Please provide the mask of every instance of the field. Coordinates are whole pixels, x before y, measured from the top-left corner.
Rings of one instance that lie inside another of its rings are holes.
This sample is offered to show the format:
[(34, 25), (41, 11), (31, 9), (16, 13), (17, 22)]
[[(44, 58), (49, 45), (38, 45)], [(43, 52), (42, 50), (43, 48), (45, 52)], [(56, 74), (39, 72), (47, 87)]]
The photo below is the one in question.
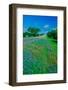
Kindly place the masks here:
[(57, 73), (57, 44), (54, 40), (47, 37), (48, 36), (42, 35), (44, 36), (32, 37), (25, 37), (23, 41), (24, 43), (23, 54), (24, 52), (23, 59), (23, 73), (24, 75), (37, 74), (44, 74), (53, 73)]

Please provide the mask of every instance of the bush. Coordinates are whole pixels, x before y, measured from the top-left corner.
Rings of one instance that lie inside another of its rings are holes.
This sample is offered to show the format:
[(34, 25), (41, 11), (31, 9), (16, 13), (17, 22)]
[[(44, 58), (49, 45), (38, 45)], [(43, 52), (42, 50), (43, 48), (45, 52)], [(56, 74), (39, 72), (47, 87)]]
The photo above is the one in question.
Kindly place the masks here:
[(48, 31), (47, 36), (56, 40), (57, 40), (57, 30), (53, 30), (49, 32)]
[(24, 32), (23, 35), (23, 37), (28, 37), (32, 36), (31, 33), (27, 32)]
[(23, 37), (29, 37), (34, 36), (32, 37), (39, 36), (40, 29), (38, 28), (33, 27), (29, 27), (26, 33), (25, 31), (23, 34)]
[(30, 27), (29, 26), (28, 31), (32, 36), (38, 36), (38, 34), (40, 30), (39, 28)]

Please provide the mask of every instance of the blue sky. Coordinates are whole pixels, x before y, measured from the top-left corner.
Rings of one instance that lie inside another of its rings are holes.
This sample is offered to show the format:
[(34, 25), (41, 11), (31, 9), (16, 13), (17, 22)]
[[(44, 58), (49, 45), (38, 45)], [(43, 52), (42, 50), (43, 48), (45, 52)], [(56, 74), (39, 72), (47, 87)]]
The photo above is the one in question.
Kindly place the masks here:
[(47, 33), (47, 32), (52, 30), (56, 28), (57, 28), (57, 17), (55, 16), (44, 16), (30, 15), (23, 15), (23, 28), (25, 33), (27, 31), (29, 27), (35, 27), (40, 29), (40, 33)]

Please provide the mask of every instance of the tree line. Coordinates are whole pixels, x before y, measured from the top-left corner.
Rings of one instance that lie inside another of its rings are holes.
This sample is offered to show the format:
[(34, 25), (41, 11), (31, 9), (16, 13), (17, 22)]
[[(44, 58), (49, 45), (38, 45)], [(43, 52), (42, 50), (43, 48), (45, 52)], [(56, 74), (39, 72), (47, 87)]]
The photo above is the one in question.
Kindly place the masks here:
[[(38, 33), (40, 32), (40, 29), (39, 28), (29, 27), (27, 31), (23, 33), (23, 37), (28, 37), (26, 36), (30, 37), (34, 37), (42, 35), (45, 35), (42, 33), (43, 34)], [(52, 30), (47, 33), (47, 36), (50, 38), (52, 38), (56, 40), (57, 42), (57, 29), (53, 30)]]
[(39, 36), (40, 29), (39, 28), (29, 27), (27, 31), (23, 33), (24, 38), (25, 37), (28, 36), (29, 37), (34, 36), (32, 37)]
[(57, 29), (55, 30), (51, 30), (51, 31), (47, 33), (47, 36), (54, 39), (56, 42), (57, 40)]

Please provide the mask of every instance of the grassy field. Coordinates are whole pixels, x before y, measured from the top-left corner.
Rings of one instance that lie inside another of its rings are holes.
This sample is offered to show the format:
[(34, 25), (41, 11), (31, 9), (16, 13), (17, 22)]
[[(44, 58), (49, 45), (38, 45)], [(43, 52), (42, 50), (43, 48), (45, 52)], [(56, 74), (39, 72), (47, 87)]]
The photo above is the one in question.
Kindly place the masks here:
[(23, 53), (24, 51), (23, 60), (23, 73), (24, 75), (33, 74), (44, 74), (53, 73), (57, 73), (57, 43), (52, 39), (47, 38), (47, 36), (41, 36), (37, 37), (32, 37), (24, 38), (24, 42), (23, 40), (24, 44), (24, 48)]

